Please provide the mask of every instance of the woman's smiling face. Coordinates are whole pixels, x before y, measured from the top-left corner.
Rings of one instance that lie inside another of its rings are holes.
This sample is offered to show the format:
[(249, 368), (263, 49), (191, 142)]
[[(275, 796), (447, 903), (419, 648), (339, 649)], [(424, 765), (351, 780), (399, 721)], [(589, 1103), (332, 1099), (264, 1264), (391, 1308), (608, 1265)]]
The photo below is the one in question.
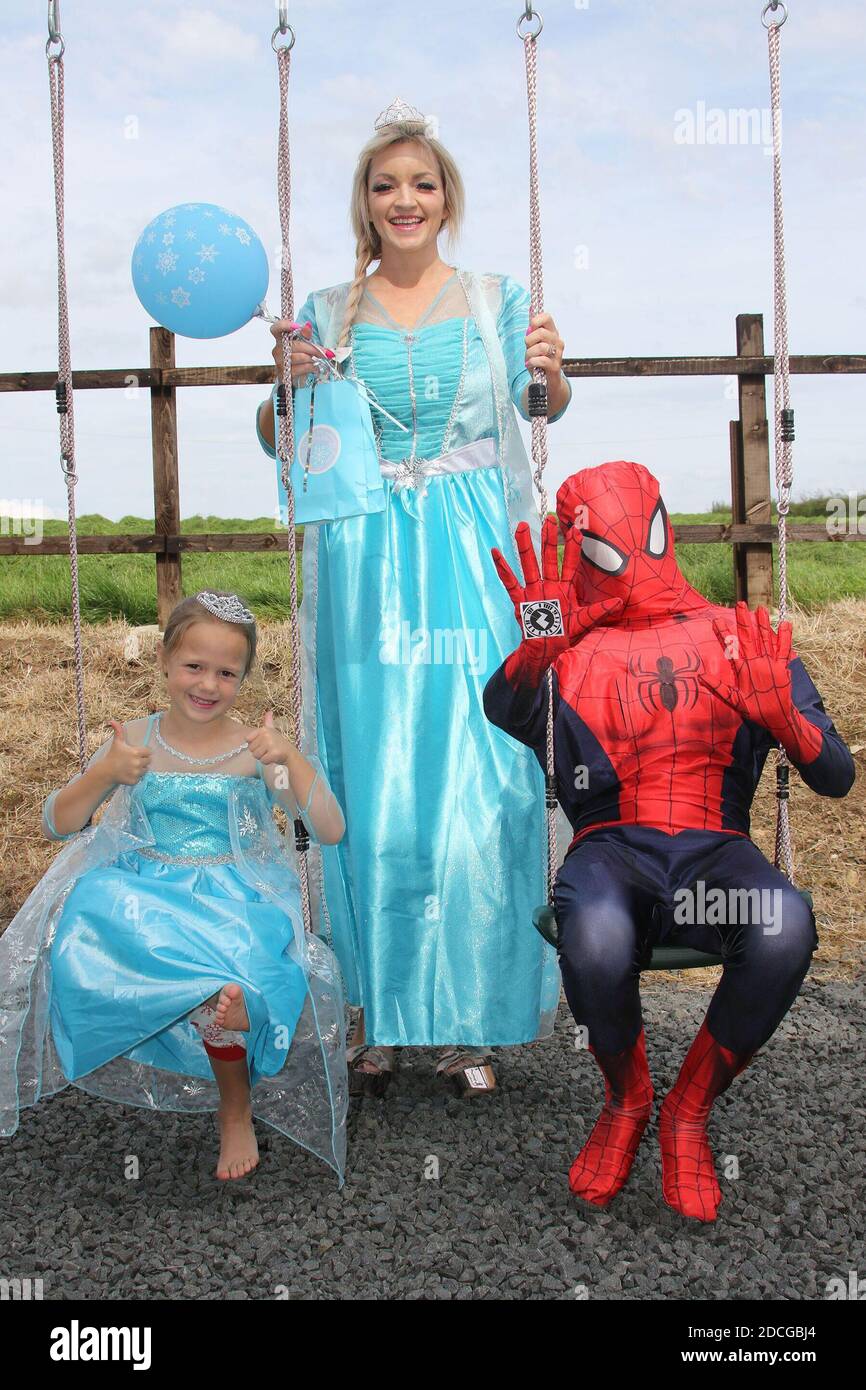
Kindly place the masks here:
[(445, 213), (445, 198), (442, 180), (434, 159), (423, 146), (412, 140), (404, 140), (389, 146), (372, 159), (367, 184), (369, 213), (382, 245), (415, 251), (436, 241)]

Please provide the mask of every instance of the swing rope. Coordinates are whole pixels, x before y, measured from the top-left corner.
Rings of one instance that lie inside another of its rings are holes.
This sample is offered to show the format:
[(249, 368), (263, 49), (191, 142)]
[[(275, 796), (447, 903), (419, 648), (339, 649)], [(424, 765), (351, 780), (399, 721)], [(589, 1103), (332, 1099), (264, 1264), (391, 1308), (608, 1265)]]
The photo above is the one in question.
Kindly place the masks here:
[[(779, 583), (779, 622), (786, 621), (788, 608), (787, 519), (793, 475), (792, 448), (794, 437), (794, 412), (790, 405), (790, 386), (785, 249), (781, 165), (781, 87), (780, 30), (787, 18), (787, 7), (779, 0), (767, 0), (761, 16), (768, 38), (773, 140), (774, 266), (774, 445), (777, 498)], [(775, 866), (783, 870), (790, 882), (794, 884), (794, 866), (789, 811), (789, 789), (790, 765), (782, 746), (777, 751), (776, 774), (777, 817), (775, 847)], [(769, 12), (782, 13), (778, 18), (767, 18)]]
[[(527, 0), (524, 12), (517, 21), (517, 32), (523, 43), (526, 68), (529, 138), (530, 277), (531, 317), (542, 312), (544, 299), (537, 143), (537, 57), (536, 40), (543, 26), (543, 19)], [(533, 371), (534, 381), (529, 388), (529, 411), (531, 422), (531, 450), (542, 525), (547, 517), (548, 498), (543, 476), (548, 460), (548, 434), (546, 376), (539, 366)], [(553, 667), (547, 671), (548, 702), (546, 726), (546, 755), (545, 800), (547, 823), (547, 902), (553, 906), (553, 889), (557, 866), (557, 845), (556, 814), (557, 800), (554, 762)], [(521, 34), (521, 24), (537, 20), (537, 28)]]
[(65, 249), (64, 150), (64, 70), (62, 56), (66, 47), (59, 28), (59, 0), (49, 0), (48, 11), (49, 38), (46, 45), (50, 94), (54, 183), (58, 260), (58, 378), (55, 388), (56, 406), (59, 417), (61, 467), (67, 490), (67, 502), (79, 760), (80, 772), (85, 772), (87, 761), (87, 746), (76, 519), (74, 487), (78, 481), (75, 464), (74, 410)]
[[(294, 492), (290, 474), (290, 464), (294, 454), (294, 423), (291, 387), (291, 333), (285, 330), (281, 333), (283, 365), (277, 392), (275, 423), (275, 443), (281, 466), (281, 477), (287, 493), (287, 539), (290, 579), (291, 703), (291, 733), (296, 747), (300, 747), (302, 726), (301, 666)], [(277, 57), (280, 100), (277, 176), (281, 234), (280, 270), (281, 274), (281, 319), (294, 321), (294, 295), (290, 241), (291, 175), (288, 109), (288, 88), (292, 47), (296, 36), (287, 19), (287, 4), (279, 4), (279, 25), (271, 37), (271, 45)], [(300, 816), (293, 823), (305, 930), (310, 933), (312, 925), (307, 854), (309, 835)], [(277, 43), (277, 35), (290, 35), (288, 43)]]

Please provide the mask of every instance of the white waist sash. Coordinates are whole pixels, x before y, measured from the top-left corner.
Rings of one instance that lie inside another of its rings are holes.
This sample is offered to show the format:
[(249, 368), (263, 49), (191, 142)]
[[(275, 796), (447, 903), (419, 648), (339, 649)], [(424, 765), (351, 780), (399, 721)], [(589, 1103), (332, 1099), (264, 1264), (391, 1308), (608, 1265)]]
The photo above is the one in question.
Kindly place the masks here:
[(426, 496), (426, 479), (431, 476), (456, 473), (498, 466), (496, 442), (493, 438), (483, 438), (432, 459), (417, 458), (394, 461), (384, 459), (380, 461), (381, 476), (394, 480), (394, 493), (399, 493), (402, 488), (420, 489), (419, 496)]

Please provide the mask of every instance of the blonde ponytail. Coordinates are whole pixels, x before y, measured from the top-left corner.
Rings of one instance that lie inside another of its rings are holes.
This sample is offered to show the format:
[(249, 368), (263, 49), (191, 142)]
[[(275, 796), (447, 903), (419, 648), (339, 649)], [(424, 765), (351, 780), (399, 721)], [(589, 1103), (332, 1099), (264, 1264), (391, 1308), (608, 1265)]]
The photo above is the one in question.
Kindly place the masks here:
[(341, 353), (344, 346), (348, 344), (349, 333), (355, 318), (365, 285), (367, 269), (374, 258), (371, 250), (367, 247), (357, 251), (355, 274), (347, 296), (343, 321), (339, 338), (336, 347), (336, 353), (337, 361), (341, 360)]

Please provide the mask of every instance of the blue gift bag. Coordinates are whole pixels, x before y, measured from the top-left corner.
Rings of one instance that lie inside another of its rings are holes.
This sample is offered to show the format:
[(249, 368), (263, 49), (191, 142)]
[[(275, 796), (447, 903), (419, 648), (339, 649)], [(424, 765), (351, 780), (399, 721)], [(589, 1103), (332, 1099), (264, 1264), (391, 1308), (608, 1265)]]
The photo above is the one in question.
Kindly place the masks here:
[[(325, 522), (384, 510), (385, 500), (370, 408), (365, 395), (349, 379), (325, 380), (311, 387), (296, 388), (293, 392), (295, 451), (290, 474), (294, 495), (296, 524)], [(281, 475), (281, 459), (276, 459), (280, 520), (288, 525), (288, 499)], [(313, 413), (311, 430), (311, 398)]]

